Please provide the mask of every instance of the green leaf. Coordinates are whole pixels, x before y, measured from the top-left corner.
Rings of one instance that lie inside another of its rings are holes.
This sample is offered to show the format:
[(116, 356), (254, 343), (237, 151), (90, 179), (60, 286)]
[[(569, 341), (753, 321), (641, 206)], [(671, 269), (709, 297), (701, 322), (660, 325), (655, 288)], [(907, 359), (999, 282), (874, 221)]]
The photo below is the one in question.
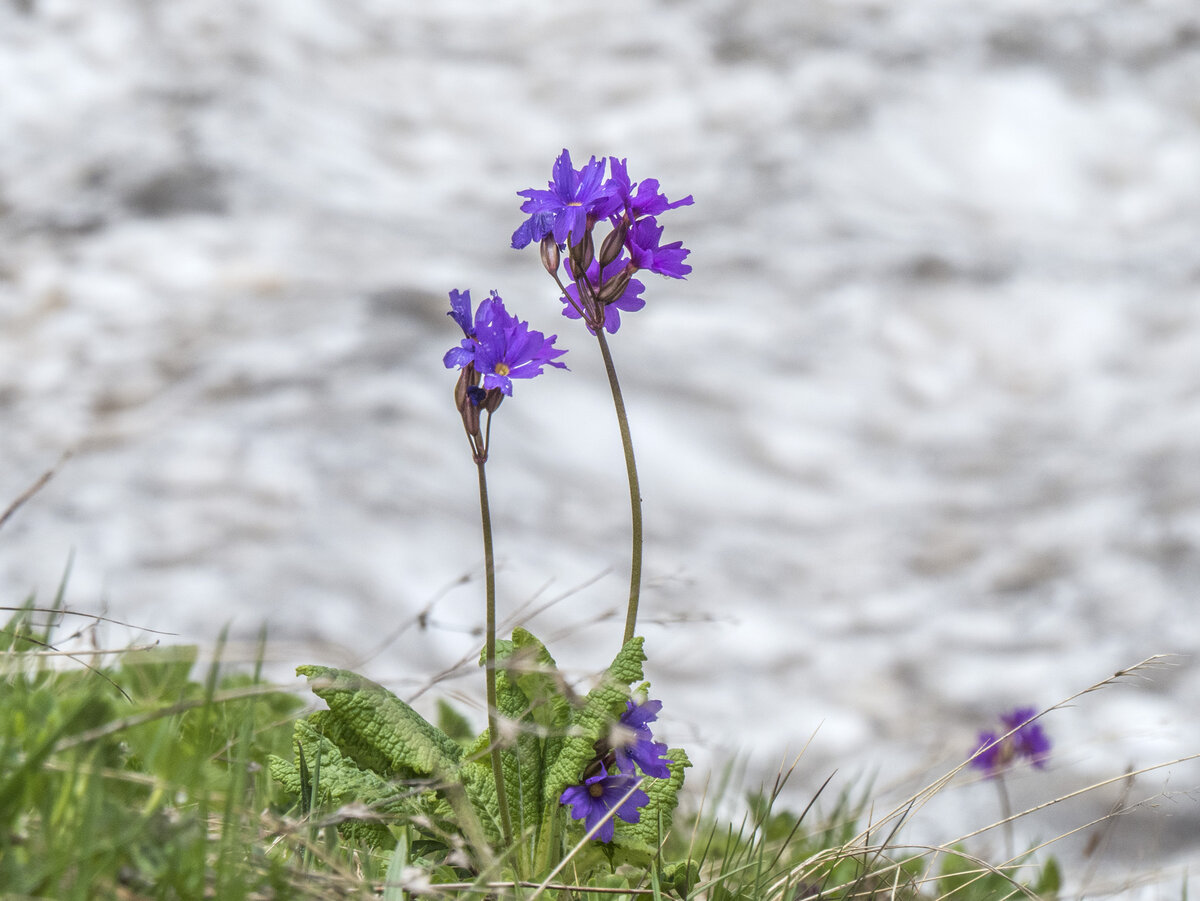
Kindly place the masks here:
[(513, 811), (514, 829), (519, 833), (540, 830), (544, 804), (544, 762), (550, 756), (557, 756), (570, 714), (570, 706), (563, 694), (565, 686), (553, 658), (539, 640), (525, 629), (515, 629), (512, 640), (498, 650), (497, 691), (498, 712), (517, 726), (516, 746), (503, 749), (502, 764), (508, 798)]
[(56, 713), (61, 714), (61, 720), (53, 727), (45, 730), (37, 740), (29, 743), (29, 750), (23, 759), (0, 779), (0, 824), (7, 824), (13, 821), (25, 800), (27, 786), (35, 783), (35, 776), (51, 756), (60, 740), (70, 734), (85, 731), (105, 721), (111, 714), (111, 709), (104, 699), (93, 696), (71, 697)]
[(528, 631), (518, 628), (513, 631), (514, 654), (506, 663), (506, 671), (527, 699), (534, 721), (550, 734), (561, 734), (569, 722), (571, 707), (567, 697), (569, 690), (559, 672), (555, 661), (543, 644)]
[(385, 875), (382, 901), (407, 901), (406, 894), (403, 885), (405, 872), (409, 864), (410, 854), (410, 843), (408, 834), (405, 829), (397, 838), (397, 843)]
[(486, 729), (464, 755), (464, 762), (459, 771), (459, 779), (465, 791), (466, 797), (490, 844), (498, 844), (503, 838), (500, 820), (499, 804), (487, 749), (487, 734)]
[(454, 741), (460, 744), (465, 744), (470, 742), (474, 736), (474, 731), (466, 717), (443, 699), (439, 699), (437, 703), (438, 717), (438, 728)]
[(629, 824), (618, 820), (615, 836), (617, 842), (624, 845), (631, 844), (653, 851), (661, 845), (664, 836), (671, 826), (673, 814), (678, 802), (678, 794), (684, 782), (685, 770), (692, 765), (683, 749), (669, 749), (665, 756), (672, 761), (669, 765), (670, 778), (646, 778), (640, 786), (649, 796), (649, 803), (641, 808), (640, 822)]
[(372, 771), (382, 776), (402, 778), (415, 778), (419, 775), (410, 768), (399, 769), (393, 763), (391, 759), (376, 746), (364, 743), (360, 738), (352, 723), (347, 722), (345, 718), (329, 710), (313, 712), (304, 720), (312, 729), (333, 743), (348, 759), (353, 761), (359, 768)]
[(629, 685), (643, 679), (642, 662), (646, 659), (642, 649), (643, 639), (635, 636), (620, 651), (599, 685), (589, 692), (582, 707), (573, 709), (561, 747), (557, 754), (548, 764), (544, 780), (543, 797), (549, 800), (558, 798), (566, 787), (579, 781), (585, 767), (595, 757), (595, 742), (610, 729), (624, 711), (630, 696)]
[[(270, 775), (291, 793), (299, 796), (303, 807), (311, 795), (311, 780), (317, 781), (316, 798), (319, 804), (335, 810), (357, 802), (382, 819), (406, 819), (420, 814), (445, 818), (447, 810), (425, 786), (408, 786), (385, 778), (376, 772), (359, 766), (308, 720), (298, 720), (294, 727), (300, 765), (273, 755), (267, 759)], [(338, 827), (346, 834), (366, 841), (373, 846), (389, 846), (393, 839), (383, 823), (349, 817)]]
[(662, 869), (662, 882), (682, 898), (687, 898), (700, 878), (699, 864), (691, 859), (667, 864)]
[(302, 795), (306, 788), (311, 791), (311, 779), (318, 778), (317, 797), (322, 804), (344, 804), (356, 800), (370, 805), (383, 802), (394, 809), (401, 794), (410, 794), (373, 771), (361, 769), (354, 761), (342, 754), (335, 743), (319, 732), (307, 720), (298, 720), (295, 725), (295, 736), (304, 764), (303, 768), (294, 763), (272, 755), (269, 759), (269, 770), (273, 778), (293, 794)]
[(407, 704), (382, 686), (351, 672), (319, 666), (300, 666), (296, 672), (309, 678), (311, 689), (328, 704), (338, 732), (339, 745), (352, 757), (376, 761), (383, 759), (398, 774), (428, 776), (445, 776), (455, 770), (462, 753), (458, 744), (419, 715)]
[(997, 899), (1018, 897), (1021, 893), (1012, 879), (999, 872), (981, 869), (979, 864), (957, 853), (944, 856), (941, 874), (937, 882), (940, 896), (964, 899)]
[(1055, 858), (1051, 857), (1046, 861), (1039, 878), (1032, 890), (1042, 898), (1055, 898), (1061, 889), (1061, 874), (1060, 869)]

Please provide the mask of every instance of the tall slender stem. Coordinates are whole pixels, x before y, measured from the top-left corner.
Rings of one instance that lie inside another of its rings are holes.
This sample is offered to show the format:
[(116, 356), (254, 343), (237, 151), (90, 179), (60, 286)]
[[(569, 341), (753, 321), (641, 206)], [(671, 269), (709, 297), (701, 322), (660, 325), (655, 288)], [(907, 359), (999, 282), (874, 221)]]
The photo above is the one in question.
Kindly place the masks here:
[(640, 490), (629, 424), (613, 360), (602, 327), (595, 330), (612, 392), (626, 462), (630, 494), (632, 529), (632, 552), (630, 590), (623, 643), (628, 643), (634, 636), (640, 596), (643, 534)]
[(1015, 850), (1014, 830), (1012, 820), (1012, 806), (1010, 802), (1004, 778), (1003, 772), (997, 774), (994, 780), (999, 795), (1001, 811), (1001, 818), (1004, 823), (1004, 831), (1007, 856), (1010, 860), (1014, 856)]
[(477, 463), (480, 497), (480, 506), (483, 536), (486, 591), (485, 677), (486, 689), (487, 716), (491, 763), (501, 818), (501, 824), (506, 845), (512, 847), (512, 830), (502, 766), (497, 721), (498, 701), (496, 683), (496, 624), (495, 579), (492, 535), (484, 459)]

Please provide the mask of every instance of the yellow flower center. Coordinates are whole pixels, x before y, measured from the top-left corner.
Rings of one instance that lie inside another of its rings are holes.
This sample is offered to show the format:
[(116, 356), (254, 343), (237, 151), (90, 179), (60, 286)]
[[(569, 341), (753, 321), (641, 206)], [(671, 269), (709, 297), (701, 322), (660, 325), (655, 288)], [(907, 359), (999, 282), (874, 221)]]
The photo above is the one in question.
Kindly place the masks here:
[(495, 375), (505, 376), (509, 374), (510, 368), (506, 363), (500, 362), (495, 365), (494, 369)]
[(597, 782), (588, 786), (588, 792), (591, 797), (596, 798), (601, 798), (604, 794), (604, 789), (601, 783)]

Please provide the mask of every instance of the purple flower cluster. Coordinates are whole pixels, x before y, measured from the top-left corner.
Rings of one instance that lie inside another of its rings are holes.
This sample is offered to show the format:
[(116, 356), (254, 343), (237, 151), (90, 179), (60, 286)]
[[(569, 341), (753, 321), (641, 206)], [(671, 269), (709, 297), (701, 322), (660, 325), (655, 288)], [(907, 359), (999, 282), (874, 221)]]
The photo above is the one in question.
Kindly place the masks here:
[(1041, 726), (1033, 720), (1038, 715), (1034, 707), (1016, 709), (1000, 717), (1003, 727), (1002, 731), (985, 730), (979, 733), (979, 739), (970, 765), (984, 771), (988, 777), (994, 777), (1019, 760), (1028, 760), (1034, 767), (1042, 768), (1049, 754), (1051, 743)]
[(654, 741), (649, 724), (657, 719), (657, 715), (663, 706), (661, 701), (647, 700), (640, 704), (630, 700), (616, 727), (610, 736), (610, 744), (618, 771), (632, 775), (635, 771), (635, 764), (645, 775), (657, 778), (668, 778), (670, 774), (668, 765), (670, 761), (664, 756), (668, 746)]
[(473, 313), (470, 292), (450, 291), (450, 315), (463, 331), (465, 337), (444, 355), (444, 366), (461, 370), (454, 394), (456, 407), (461, 414), (474, 459), (479, 464), (485, 463), (488, 455), (487, 439), (480, 425), (480, 409), (493, 413), (505, 397), (513, 394), (512, 379), (540, 376), (545, 365), (566, 369), (566, 365), (555, 359), (567, 351), (553, 347), (556, 335), (547, 339), (541, 332), (531, 330), (528, 323), (508, 313), (501, 298), (494, 290)]
[[(601, 823), (595, 838), (608, 843), (613, 839), (616, 817), (633, 824), (640, 821), (640, 809), (649, 802), (649, 794), (637, 787), (641, 777), (636, 774), (639, 768), (645, 777), (668, 778), (670, 759), (666, 757), (667, 745), (653, 741), (649, 723), (655, 720), (662, 705), (660, 701), (646, 701), (637, 705), (631, 700), (606, 740), (597, 743), (599, 754), (587, 771), (594, 775), (586, 775), (581, 784), (570, 786), (561, 794), (560, 803), (570, 806), (572, 818), (585, 820), (585, 827), (589, 830)], [(614, 765), (617, 772), (609, 772)]]
[[(662, 244), (663, 227), (656, 220), (663, 212), (694, 203), (691, 195), (673, 202), (660, 193), (658, 180), (631, 181), (625, 159), (592, 159), (578, 170), (573, 167), (569, 152), (565, 148), (554, 164), (547, 189), (527, 189), (517, 193), (526, 198), (520, 209), (529, 216), (512, 235), (512, 247), (521, 248), (540, 241), (544, 265), (557, 282), (561, 247), (567, 247), (567, 272), (571, 284), (558, 283), (563, 290), (564, 316), (584, 320), (593, 333), (599, 328), (614, 334), (620, 326), (620, 311), (633, 312), (645, 306), (640, 296), (646, 286), (632, 276), (641, 269), (674, 278), (684, 278), (693, 268), (685, 261), (690, 252), (679, 242)], [(596, 224), (606, 220), (612, 227), (597, 253), (592, 233)], [(612, 175), (606, 180), (603, 176), (607, 165)]]
[(566, 369), (566, 365), (555, 360), (567, 351), (554, 348), (555, 335), (547, 339), (541, 332), (530, 330), (528, 322), (518, 319), (507, 312), (502, 299), (494, 290), (479, 306), (472, 317), (470, 291), (450, 291), (451, 310), (449, 314), (463, 330), (465, 336), (459, 344), (444, 355), (444, 365), (448, 368), (465, 369), (469, 366), (482, 377), (482, 387), (472, 392), (472, 401), (477, 407), (486, 391), (497, 390), (507, 396), (513, 395), (512, 378), (532, 378), (541, 374), (545, 365)]

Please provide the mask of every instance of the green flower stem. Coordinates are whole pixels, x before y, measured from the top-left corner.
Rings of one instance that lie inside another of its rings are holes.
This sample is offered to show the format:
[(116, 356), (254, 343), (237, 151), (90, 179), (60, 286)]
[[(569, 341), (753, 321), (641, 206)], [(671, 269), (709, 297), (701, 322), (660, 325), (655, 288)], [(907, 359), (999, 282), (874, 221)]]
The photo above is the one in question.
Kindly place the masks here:
[(1014, 857), (1015, 840), (1014, 836), (1012, 807), (1007, 790), (1003, 772), (998, 772), (993, 780), (997, 788), (1001, 811), (1001, 821), (1004, 825), (1004, 833), (1007, 855), (1010, 860)]
[(486, 603), (485, 673), (488, 729), (491, 763), (501, 818), (501, 824), (506, 846), (512, 847), (512, 829), (501, 760), (497, 719), (498, 701), (496, 683), (496, 629), (495, 578), (492, 535), (484, 459), (477, 462), (485, 563)]
[(602, 327), (595, 330), (612, 392), (626, 462), (630, 494), (632, 529), (632, 552), (630, 590), (623, 645), (628, 643), (634, 636), (639, 605), (642, 568), (642, 554), (643, 534), (640, 490), (630, 430), (620, 387), (612, 357)]

